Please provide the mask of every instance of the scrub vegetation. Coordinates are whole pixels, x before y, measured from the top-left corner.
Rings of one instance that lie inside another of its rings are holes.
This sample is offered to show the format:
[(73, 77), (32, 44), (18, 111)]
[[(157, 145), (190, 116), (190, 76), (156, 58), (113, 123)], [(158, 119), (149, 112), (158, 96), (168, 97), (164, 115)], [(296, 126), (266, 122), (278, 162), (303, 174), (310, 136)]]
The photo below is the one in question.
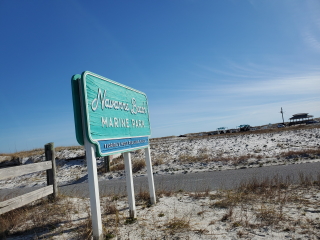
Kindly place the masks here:
[[(159, 188), (157, 192), (158, 202), (154, 207), (150, 205), (149, 193), (140, 189), (136, 195), (137, 219), (128, 219), (127, 201), (126, 196), (110, 195), (101, 196), (101, 204), (104, 233), (107, 239), (170, 239), (212, 239), (212, 235), (216, 239), (235, 238), (254, 239), (258, 236), (263, 236), (267, 239), (284, 239), (288, 236), (293, 239), (316, 239), (320, 234), (319, 206), (320, 190), (320, 173), (314, 178), (300, 174), (299, 183), (294, 183), (290, 176), (286, 177), (277, 176), (271, 179), (267, 178), (260, 180), (254, 178), (242, 183), (234, 190), (225, 190), (198, 192), (185, 192), (181, 190), (177, 192)], [(92, 235), (90, 217), (89, 199), (60, 196), (55, 202), (44, 199), (7, 213), (0, 216), (0, 239), (13, 239), (19, 235), (19, 239), (90, 239)]]

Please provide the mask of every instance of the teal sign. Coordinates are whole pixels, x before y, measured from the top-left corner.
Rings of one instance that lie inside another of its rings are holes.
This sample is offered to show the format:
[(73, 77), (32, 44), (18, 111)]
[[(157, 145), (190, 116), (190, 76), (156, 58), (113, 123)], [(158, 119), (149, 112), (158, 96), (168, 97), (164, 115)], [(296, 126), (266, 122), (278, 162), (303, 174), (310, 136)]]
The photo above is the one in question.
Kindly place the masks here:
[(144, 93), (119, 83), (90, 72), (86, 71), (80, 75), (78, 74), (72, 77), (72, 83), (73, 99), (76, 133), (77, 139), (80, 145), (84, 145), (84, 135), (88, 141), (96, 146), (96, 156), (104, 156), (124, 152), (146, 147), (150, 144), (148, 138), (151, 133), (147, 97)]

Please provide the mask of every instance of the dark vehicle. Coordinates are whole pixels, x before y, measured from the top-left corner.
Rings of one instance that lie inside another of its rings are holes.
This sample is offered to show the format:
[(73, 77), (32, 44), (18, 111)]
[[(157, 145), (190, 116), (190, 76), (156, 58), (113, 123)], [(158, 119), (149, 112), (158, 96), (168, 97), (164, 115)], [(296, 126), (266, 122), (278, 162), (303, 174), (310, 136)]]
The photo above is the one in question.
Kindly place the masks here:
[(242, 124), (244, 125), (241, 125), (237, 127), (239, 130), (240, 131), (249, 131), (251, 127), (251, 126), (247, 124)]
[(286, 126), (283, 124), (278, 124), (277, 126), (278, 128), (282, 128)]

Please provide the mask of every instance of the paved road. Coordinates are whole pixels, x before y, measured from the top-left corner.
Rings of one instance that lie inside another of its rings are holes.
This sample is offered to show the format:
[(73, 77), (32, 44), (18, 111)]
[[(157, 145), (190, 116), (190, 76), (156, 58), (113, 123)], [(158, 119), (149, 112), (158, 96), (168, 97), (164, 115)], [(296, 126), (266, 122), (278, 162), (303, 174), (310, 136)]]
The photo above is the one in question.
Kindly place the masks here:
[[(317, 175), (320, 174), (320, 162), (316, 163), (311, 163), (287, 165), (265, 167), (233, 170), (218, 171), (181, 174), (154, 176), (155, 186), (156, 190), (172, 190), (176, 191), (180, 190), (189, 191), (204, 191), (207, 189), (214, 190), (222, 188), (229, 189), (236, 187), (242, 182), (254, 178), (263, 179), (267, 177), (271, 178), (276, 175), (284, 177), (291, 176), (296, 183), (299, 179), (299, 174), (302, 173), (306, 176), (311, 176), (316, 179)], [(101, 195), (110, 194), (126, 194), (126, 184), (125, 179), (119, 180), (113, 179), (115, 180), (101, 181), (99, 183), (99, 187)], [(60, 191), (64, 194), (71, 196), (89, 197), (88, 185), (86, 182), (81, 184), (71, 185), (60, 187)], [(134, 180), (134, 188), (136, 192), (147, 189), (147, 177), (136, 177)]]
[[(315, 163), (309, 163), (288, 165), (272, 166), (267, 167), (220, 171), (194, 173), (154, 176), (155, 186), (156, 190), (172, 190), (176, 191), (180, 190), (187, 191), (203, 191), (207, 189), (213, 190), (222, 188), (229, 189), (236, 187), (242, 182), (250, 179), (254, 177), (260, 179), (271, 178), (277, 175), (283, 177), (290, 176), (295, 182), (299, 181), (299, 174), (302, 173), (306, 176), (310, 176), (316, 179), (320, 172), (320, 162)], [(115, 179), (113, 180), (100, 181), (99, 184), (100, 195), (115, 194), (126, 194), (126, 184), (125, 179), (119, 180)], [(59, 191), (64, 194), (70, 196), (89, 197), (88, 183), (82, 183), (80, 184), (73, 184), (59, 187)], [(136, 193), (140, 191), (140, 189), (144, 190), (147, 189), (147, 177), (136, 177), (134, 180), (134, 188)], [(0, 196), (8, 195), (8, 192), (0, 189)], [(27, 192), (31, 190), (26, 188), (18, 191)]]

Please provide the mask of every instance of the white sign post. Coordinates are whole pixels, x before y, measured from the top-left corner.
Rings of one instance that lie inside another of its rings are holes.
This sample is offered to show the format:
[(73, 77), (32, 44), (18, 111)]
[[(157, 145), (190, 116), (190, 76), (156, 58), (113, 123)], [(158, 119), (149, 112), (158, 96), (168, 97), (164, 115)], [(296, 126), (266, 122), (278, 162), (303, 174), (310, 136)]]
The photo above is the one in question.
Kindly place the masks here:
[(129, 208), (129, 214), (130, 218), (136, 218), (136, 208), (135, 204), (131, 157), (130, 152), (136, 150), (145, 148), (146, 162), (151, 205), (155, 204), (156, 200), (149, 143), (149, 137), (151, 133), (147, 98), (144, 93), (90, 72), (83, 72), (82, 75), (74, 75), (72, 78), (72, 86), (75, 126), (77, 140), (80, 145), (84, 145), (86, 150), (91, 213), (94, 240), (99, 240), (103, 239), (99, 192), (97, 169), (96, 160), (96, 156), (100, 157), (123, 153), (124, 157)]
[(151, 204), (155, 204), (156, 202), (156, 198), (154, 184), (153, 174), (151, 158), (150, 149), (149, 145), (147, 149), (146, 147), (145, 150), (146, 163), (147, 169), (148, 181), (150, 197)]
[(79, 86), (80, 100), (81, 104), (80, 104), (82, 116), (82, 121), (83, 137), (86, 154), (87, 167), (90, 202), (91, 218), (92, 222), (93, 240), (103, 240), (103, 232), (101, 216), (100, 200), (99, 193), (98, 177), (97, 172), (97, 168), (95, 152), (94, 145), (88, 141), (87, 132), (85, 131), (85, 127), (84, 112), (85, 114), (84, 104), (81, 100), (83, 99), (83, 89)]
[(96, 157), (95, 156), (94, 146), (86, 140), (85, 141), (86, 158), (87, 162), (88, 180), (89, 186), (90, 202), (91, 214), (93, 233), (93, 239), (96, 240), (102, 240), (103, 238), (103, 233), (101, 217), (100, 201), (99, 194), (98, 178), (97, 173)]
[(136, 218), (136, 210), (134, 193), (133, 178), (132, 173), (132, 169), (131, 156), (130, 152), (127, 152), (123, 154), (124, 156), (125, 165), (126, 179), (127, 192), (129, 205), (129, 214), (130, 218)]

